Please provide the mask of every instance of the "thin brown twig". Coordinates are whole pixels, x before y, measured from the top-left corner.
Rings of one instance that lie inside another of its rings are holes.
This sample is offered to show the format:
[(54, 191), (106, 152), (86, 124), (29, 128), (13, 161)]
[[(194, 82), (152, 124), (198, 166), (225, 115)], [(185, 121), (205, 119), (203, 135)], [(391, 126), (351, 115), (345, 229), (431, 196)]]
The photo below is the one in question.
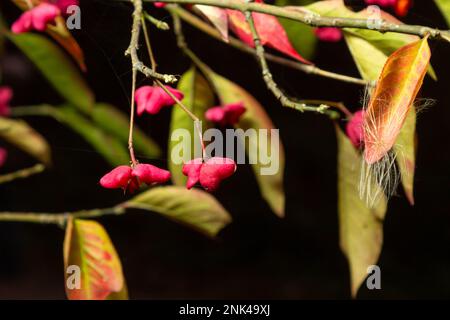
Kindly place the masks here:
[[(305, 73), (313, 75), (320, 76), (344, 82), (365, 86), (370, 85), (370, 82), (362, 79), (348, 76), (325, 70), (313, 65), (308, 65), (282, 57), (265, 52), (265, 56), (267, 60), (274, 62)], [(218, 40), (223, 41), (219, 31), (186, 10), (176, 5), (170, 4), (165, 7), (165, 8), (174, 15), (180, 18), (184, 21), (195, 27), (199, 30)], [(228, 44), (233, 47), (248, 54), (256, 55), (255, 49), (247, 45), (241, 41), (229, 35), (228, 40)]]
[(450, 37), (450, 30), (442, 30), (419, 25), (413, 25), (394, 23), (381, 19), (377, 20), (371, 19), (362, 19), (335, 17), (327, 17), (304, 10), (291, 7), (284, 7), (261, 3), (251, 3), (240, 0), (144, 0), (144, 2), (160, 2), (184, 4), (198, 4), (207, 5), (237, 10), (243, 12), (247, 11), (263, 13), (296, 21), (315, 27), (328, 27), (347, 28), (366, 29), (383, 33), (390, 32), (415, 35), (421, 37), (425, 37), (428, 33), (430, 38), (449, 41)]

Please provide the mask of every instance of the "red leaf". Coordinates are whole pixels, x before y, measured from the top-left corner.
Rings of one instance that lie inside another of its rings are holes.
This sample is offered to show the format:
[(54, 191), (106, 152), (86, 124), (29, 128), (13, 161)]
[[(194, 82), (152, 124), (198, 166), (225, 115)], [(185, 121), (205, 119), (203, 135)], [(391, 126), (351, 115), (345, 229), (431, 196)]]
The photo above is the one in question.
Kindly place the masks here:
[[(279, 22), (276, 17), (270, 15), (259, 13), (252, 13), (256, 29), (260, 38), (262, 45), (268, 46), (300, 61), (307, 64), (311, 64), (311, 63), (299, 55), (292, 45), (288, 38), (287, 33)], [(254, 48), (253, 37), (248, 24), (246, 21), (244, 14), (238, 11), (227, 9), (227, 12), (229, 20), (230, 29), (244, 42)]]

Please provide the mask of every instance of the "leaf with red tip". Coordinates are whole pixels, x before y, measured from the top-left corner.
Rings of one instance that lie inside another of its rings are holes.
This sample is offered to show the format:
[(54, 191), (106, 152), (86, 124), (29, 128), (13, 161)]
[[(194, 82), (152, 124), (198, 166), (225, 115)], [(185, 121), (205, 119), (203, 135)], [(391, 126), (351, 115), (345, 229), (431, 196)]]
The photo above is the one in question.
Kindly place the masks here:
[[(258, 33), (262, 45), (268, 46), (304, 63), (311, 64), (311, 63), (299, 55), (290, 42), (286, 32), (275, 16), (259, 13), (252, 13), (256, 29)], [(227, 9), (229, 20), (230, 28), (239, 38), (250, 46), (254, 48), (253, 37), (250, 28), (245, 18), (244, 14), (238, 11)]]
[(391, 55), (385, 65), (369, 102), (364, 123), (364, 137), (365, 147), (364, 158), (368, 164), (373, 164), (382, 158), (393, 146), (405, 121), (407, 115), (421, 86), (428, 67), (431, 54), (428, 44), (427, 38), (418, 41), (402, 47)]
[(128, 299), (126, 286), (119, 257), (106, 231), (99, 223), (89, 220), (69, 219), (66, 229), (66, 233), (64, 241), (64, 261), (65, 271), (70, 266), (79, 266), (81, 279), (79, 288), (69, 286), (69, 273), (65, 272), (66, 282), (66, 291), (67, 297), (71, 300), (94, 300), (117, 299)]
[(227, 14), (225, 10), (217, 7), (204, 5), (194, 5), (194, 7), (198, 9), (214, 26), (218, 30), (222, 37), (224, 41), (228, 42), (228, 19)]

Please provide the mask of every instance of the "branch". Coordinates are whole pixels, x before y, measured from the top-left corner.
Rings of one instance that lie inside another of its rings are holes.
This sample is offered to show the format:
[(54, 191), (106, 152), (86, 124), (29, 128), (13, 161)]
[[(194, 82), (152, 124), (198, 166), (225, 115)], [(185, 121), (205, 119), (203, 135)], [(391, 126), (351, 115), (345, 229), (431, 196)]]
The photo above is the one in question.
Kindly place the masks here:
[(18, 179), (23, 179), (42, 172), (45, 170), (45, 166), (41, 164), (37, 164), (33, 166), (32, 167), (19, 170), (15, 172), (10, 173), (3, 175), (0, 176), (0, 184), (6, 183)]
[(324, 113), (329, 107), (325, 105), (321, 105), (318, 107), (310, 107), (303, 103), (298, 103), (293, 101), (286, 97), (282, 91), (278, 87), (270, 71), (265, 57), (265, 53), (257, 32), (252, 15), (251, 11), (245, 11), (245, 17), (248, 24), (249, 24), (250, 30), (252, 34), (257, 56), (261, 67), (262, 73), (263, 78), (268, 88), (275, 96), (280, 101), (283, 106), (292, 108), (302, 112), (307, 111), (313, 111), (321, 113)]
[[(310, 74), (320, 76), (345, 82), (365, 86), (370, 84), (370, 82), (361, 79), (339, 74), (324, 70), (312, 65), (308, 65), (268, 53), (264, 53), (267, 60)], [(222, 41), (222, 38), (218, 30), (214, 28), (186, 10), (174, 5), (169, 5), (165, 8), (170, 12), (178, 16), (186, 22), (214, 38)], [(229, 35), (228, 40), (229, 45), (242, 51), (249, 54), (256, 55), (255, 50), (241, 41)]]
[(125, 208), (120, 206), (116, 206), (116, 207), (100, 209), (84, 210), (71, 213), (46, 213), (24, 212), (0, 212), (0, 221), (19, 222), (26, 222), (44, 224), (54, 224), (64, 226), (69, 218), (93, 218), (102, 216), (107, 215), (117, 215), (125, 213)]
[(316, 27), (328, 27), (347, 28), (368, 29), (381, 32), (390, 32), (408, 34), (424, 37), (428, 34), (430, 38), (450, 41), (450, 31), (431, 28), (426, 26), (416, 25), (399, 24), (393, 23), (380, 19), (378, 23), (373, 23), (372, 19), (360, 19), (333, 17), (323, 17), (317, 14), (313, 14), (310, 12), (298, 10), (287, 7), (282, 7), (260, 3), (250, 3), (239, 0), (142, 0), (145, 2), (162, 2), (184, 4), (201, 4), (237, 10), (244, 12), (247, 11), (263, 13), (292, 20), (301, 22), (308, 25)]
[(132, 27), (130, 44), (128, 48), (124, 54), (131, 57), (133, 70), (139, 71), (147, 77), (160, 80), (166, 83), (173, 83), (177, 81), (177, 77), (173, 75), (165, 74), (160, 74), (144, 65), (142, 61), (140, 61), (137, 52), (139, 48), (139, 39), (141, 27), (142, 19), (142, 0), (131, 0), (134, 6), (133, 17), (133, 23)]

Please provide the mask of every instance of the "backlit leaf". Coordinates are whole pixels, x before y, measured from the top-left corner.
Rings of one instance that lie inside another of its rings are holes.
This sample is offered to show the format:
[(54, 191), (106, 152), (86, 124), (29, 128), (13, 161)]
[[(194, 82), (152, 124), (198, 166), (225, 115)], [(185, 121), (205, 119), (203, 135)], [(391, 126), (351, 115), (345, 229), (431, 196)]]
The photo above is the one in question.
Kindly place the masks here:
[(404, 124), (394, 146), (394, 150), (396, 155), (396, 161), (400, 171), (402, 184), (407, 198), (412, 206), (414, 203), (414, 193), (413, 195), (414, 187), (415, 161), (416, 151), (416, 143), (415, 139), (416, 135), (416, 115), (415, 108), (411, 107)]
[[(255, 98), (240, 86), (217, 74), (211, 72), (211, 80), (214, 82), (217, 93), (224, 104), (233, 103), (242, 101), (247, 110), (236, 127), (244, 130), (251, 129), (255, 129), (257, 133), (262, 129), (267, 129), (267, 143), (262, 143), (260, 139), (250, 139), (250, 144), (245, 148), (249, 158), (254, 160), (258, 159), (255, 164), (251, 164), (262, 195), (272, 209), (278, 216), (283, 217), (284, 213), (285, 197), (283, 184), (284, 166), (285, 159), (283, 146), (278, 136), (273, 140), (271, 129), (275, 129), (274, 125), (262, 106)], [(259, 155), (271, 155), (272, 164), (263, 164)], [(277, 169), (274, 174), (261, 174), (270, 166)], [(279, 152), (278, 156), (275, 154), (276, 150), (271, 150), (272, 143), (279, 144)], [(240, 141), (244, 146), (246, 141)]]
[(385, 65), (375, 88), (371, 96), (366, 112), (364, 124), (364, 137), (365, 147), (364, 158), (368, 164), (374, 163), (382, 158), (393, 146), (404, 123), (407, 115), (422, 84), (426, 73), (431, 55), (427, 40), (427, 37), (401, 48), (391, 55)]
[[(169, 147), (168, 151), (169, 159), (169, 169), (171, 173), (172, 180), (174, 184), (184, 186), (186, 183), (187, 177), (182, 174), (182, 164), (175, 164), (172, 160), (172, 153), (177, 146), (183, 146), (183, 150), (191, 150), (190, 154), (182, 155), (185, 162), (194, 158), (194, 154), (195, 144), (201, 153), (201, 146), (198, 131), (195, 129), (193, 120), (180, 108), (175, 105), (172, 109), (172, 113), (170, 131), (172, 134), (179, 129), (186, 130), (190, 134), (191, 140), (186, 140), (174, 141), (169, 138)], [(208, 122), (204, 120), (204, 114), (207, 109), (213, 106), (214, 102), (214, 95), (208, 83), (204, 78), (195, 68), (192, 68), (182, 76), (179, 82), (178, 89), (184, 93), (183, 104), (202, 121), (202, 130), (208, 129)]]
[[(415, 164), (415, 124), (416, 124), (414, 108), (411, 108), (394, 146), (395, 153), (397, 154), (396, 161), (400, 171), (402, 184), (410, 204), (414, 204), (413, 192), (413, 188)], [(387, 56), (365, 40), (347, 33), (345, 36), (348, 46), (354, 58), (362, 77), (367, 80), (373, 81), (377, 80), (387, 59)]]
[(85, 82), (80, 73), (57, 46), (40, 34), (28, 33), (17, 35), (7, 33), (7, 37), (31, 60), (50, 83), (59, 93), (68, 102), (81, 109), (85, 112), (91, 112), (93, 106), (94, 98), (93, 94)]
[(435, 0), (436, 5), (437, 5), (445, 18), (449, 27), (450, 27), (450, 1), (446, 0)]
[(226, 11), (224, 9), (212, 6), (202, 5), (194, 5), (194, 7), (198, 9), (215, 27), (220, 33), (224, 41), (228, 42), (228, 19)]
[(348, 33), (347, 32), (344, 36), (350, 51), (352, 55), (357, 66), (358, 70), (361, 75), (365, 80), (376, 81), (378, 78), (386, 61), (387, 61), (387, 56), (381, 51), (374, 46), (369, 42), (361, 38)]
[(387, 208), (384, 196), (380, 200), (374, 208), (368, 208), (363, 200), (360, 199), (359, 192), (359, 186), (361, 171), (361, 166), (362, 158), (359, 152), (352, 144), (345, 134), (336, 126), (338, 146), (338, 205), (340, 236), (340, 246), (348, 261), (350, 270), (351, 282), (351, 292), (353, 297), (355, 297), (359, 288), (363, 282), (367, 275), (367, 268), (372, 265), (376, 264), (379, 258), (383, 241), (383, 222)]
[(44, 164), (49, 165), (51, 161), (51, 152), (50, 147), (44, 137), (43, 137), (25, 122), (20, 120), (15, 120), (8, 118), (0, 117), (0, 139), (4, 140), (29, 154)]
[[(89, 220), (69, 219), (66, 229), (66, 233), (64, 241), (64, 261), (65, 271), (71, 266), (78, 266), (81, 272), (80, 288), (70, 286), (74, 280), (70, 278), (71, 274), (65, 272), (65, 286), (67, 297), (71, 300), (103, 300), (115, 298), (116, 299), (127, 299), (127, 291), (119, 257), (106, 231), (99, 223)], [(74, 272), (71, 276), (77, 276)]]
[(212, 237), (216, 236), (219, 231), (231, 222), (231, 216), (212, 195), (199, 189), (194, 189), (188, 190), (184, 187), (178, 186), (168, 186), (166, 187), (156, 187), (140, 194), (122, 205), (126, 208), (134, 208), (151, 211), (158, 213), (177, 222), (184, 224)]
[[(128, 143), (129, 119), (128, 115), (127, 115), (115, 107), (105, 103), (99, 103), (94, 106), (91, 114), (93, 121), (99, 129), (101, 129), (106, 133), (118, 139), (125, 147)], [(138, 156), (142, 156), (150, 159), (159, 158), (161, 155), (161, 150), (157, 144), (139, 128), (136, 125), (134, 126), (133, 143)]]
[[(294, 48), (297, 52), (301, 52), (303, 57), (309, 60), (313, 58), (315, 53), (318, 40), (314, 32), (314, 28), (305, 24), (299, 22), (284, 18), (279, 18), (279, 21), (283, 27), (287, 34)], [(310, 4), (315, 0), (276, 0), (274, 5), (281, 6), (291, 5), (302, 6)]]
[[(285, 31), (280, 23), (275, 16), (254, 12), (252, 14), (254, 21), (255, 27), (259, 36), (262, 45), (270, 47), (304, 63), (311, 63), (298, 54), (298, 52), (293, 47)], [(251, 46), (254, 46), (252, 33), (243, 13), (239, 11), (235, 10), (226, 9), (229, 19), (229, 24), (231, 29), (242, 41)]]

